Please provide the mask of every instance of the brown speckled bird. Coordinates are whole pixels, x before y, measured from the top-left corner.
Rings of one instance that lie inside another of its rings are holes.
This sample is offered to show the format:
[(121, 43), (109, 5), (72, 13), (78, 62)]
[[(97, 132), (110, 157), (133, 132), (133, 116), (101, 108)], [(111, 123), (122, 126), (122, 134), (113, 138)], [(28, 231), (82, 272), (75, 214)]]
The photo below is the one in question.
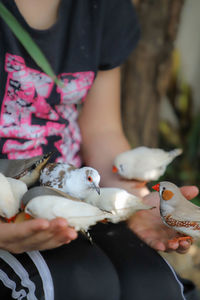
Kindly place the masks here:
[(62, 191), (68, 194), (73, 197), (81, 199), (85, 199), (89, 195), (91, 191), (95, 190), (99, 195), (100, 191), (99, 187), (100, 177), (98, 171), (90, 167), (77, 168), (69, 164), (65, 163), (48, 163), (45, 167), (41, 172), (40, 177), (40, 183), (45, 186), (49, 186)]
[(186, 236), (173, 239), (173, 241), (188, 240), (192, 240), (192, 238), (200, 238), (200, 208), (184, 197), (177, 186), (170, 182), (164, 181), (157, 184), (152, 187), (155, 190), (159, 192), (160, 198), (160, 211), (163, 222), (168, 226), (174, 229), (178, 232), (182, 234), (187, 235)]

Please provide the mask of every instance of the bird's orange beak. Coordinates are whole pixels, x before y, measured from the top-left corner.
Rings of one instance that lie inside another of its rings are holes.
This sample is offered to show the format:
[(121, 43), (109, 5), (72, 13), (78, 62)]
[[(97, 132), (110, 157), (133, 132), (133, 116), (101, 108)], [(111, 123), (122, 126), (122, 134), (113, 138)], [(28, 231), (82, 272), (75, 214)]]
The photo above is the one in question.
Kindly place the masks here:
[(153, 186), (152, 185), (152, 189), (153, 189), (159, 192), (160, 186), (159, 182), (158, 184), (157, 184)]
[(113, 166), (112, 171), (113, 173), (117, 173), (118, 172), (118, 168), (115, 166)]

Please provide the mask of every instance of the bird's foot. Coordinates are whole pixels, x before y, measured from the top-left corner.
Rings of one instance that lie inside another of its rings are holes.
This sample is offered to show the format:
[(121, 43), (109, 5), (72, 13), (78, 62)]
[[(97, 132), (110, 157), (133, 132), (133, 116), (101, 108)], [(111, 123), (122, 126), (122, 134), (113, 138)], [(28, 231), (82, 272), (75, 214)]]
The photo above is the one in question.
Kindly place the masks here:
[(81, 233), (86, 237), (89, 242), (93, 245), (93, 241), (91, 236), (89, 232), (84, 230), (80, 230)]
[(192, 245), (193, 241), (193, 238), (189, 236), (179, 236), (181, 237), (176, 237), (168, 241), (169, 246), (171, 244), (172, 244), (182, 241), (186, 241), (191, 243)]

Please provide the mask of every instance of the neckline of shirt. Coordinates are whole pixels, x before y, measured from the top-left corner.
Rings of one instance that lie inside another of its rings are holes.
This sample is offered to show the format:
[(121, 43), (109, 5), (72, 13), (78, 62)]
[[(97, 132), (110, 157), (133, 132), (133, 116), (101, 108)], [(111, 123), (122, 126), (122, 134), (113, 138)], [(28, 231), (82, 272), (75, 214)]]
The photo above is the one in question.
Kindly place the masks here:
[[(52, 33), (57, 30), (58, 27), (61, 21), (64, 3), (64, 2), (66, 2), (61, 0), (60, 6), (58, 12), (58, 16), (57, 20), (53, 25), (46, 29), (37, 29), (30, 26), (25, 19), (18, 8), (14, 0), (11, 0), (10, 5), (12, 8), (11, 14), (12, 12), (23, 27), (26, 30), (33, 35), (42, 35), (42, 36), (48, 33), (48, 34)], [(6, 1), (5, 1), (5, 3), (9, 3)], [(4, 5), (8, 6), (6, 4)], [(9, 10), (9, 7), (8, 8)]]

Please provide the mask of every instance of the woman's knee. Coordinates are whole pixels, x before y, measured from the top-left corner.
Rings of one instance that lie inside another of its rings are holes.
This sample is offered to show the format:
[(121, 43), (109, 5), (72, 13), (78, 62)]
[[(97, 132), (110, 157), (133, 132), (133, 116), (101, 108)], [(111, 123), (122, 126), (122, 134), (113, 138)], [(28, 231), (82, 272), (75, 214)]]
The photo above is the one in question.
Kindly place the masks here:
[(97, 227), (95, 234), (94, 233), (95, 240), (105, 252), (108, 256), (117, 270), (120, 282), (121, 290), (121, 299), (125, 300), (136, 299), (147, 300), (151, 299), (158, 300), (180, 300), (184, 299), (182, 293), (182, 286), (173, 270), (156, 251), (149, 247), (128, 229), (125, 224), (119, 224), (115, 225), (110, 225), (106, 227), (102, 225)]
[[(127, 266), (124, 264), (120, 271), (119, 275), (121, 286), (122, 300), (130, 300), (130, 295), (132, 295), (133, 299), (150, 300), (148, 299), (161, 300), (181, 300), (185, 299), (183, 295), (183, 286), (172, 267), (156, 252), (150, 248), (147, 247), (143, 252), (134, 259), (130, 259), (130, 262)], [(151, 253), (151, 258), (147, 254), (146, 256), (146, 251)]]

